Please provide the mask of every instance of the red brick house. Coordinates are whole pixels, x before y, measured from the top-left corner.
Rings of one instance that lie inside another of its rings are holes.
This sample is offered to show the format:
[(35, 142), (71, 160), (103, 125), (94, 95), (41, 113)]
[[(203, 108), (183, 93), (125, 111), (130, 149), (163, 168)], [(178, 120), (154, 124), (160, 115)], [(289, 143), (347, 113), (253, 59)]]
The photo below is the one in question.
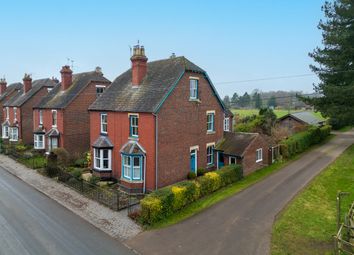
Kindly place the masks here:
[(6, 117), (4, 118), (9, 111), (9, 108), (3, 108), (3, 104), (13, 96), (16, 95), (19, 90), (21, 90), (22, 86), (23, 86), (22, 83), (14, 83), (7, 86), (7, 83), (5, 79), (0, 79), (0, 119), (2, 126), (0, 131), (1, 137), (7, 139), (9, 135), (9, 127), (6, 123)]
[(69, 66), (63, 66), (61, 70), (61, 82), (54, 87), (47, 96), (42, 99), (38, 104), (34, 106), (33, 115), (34, 120), (31, 132), (32, 139), (35, 149), (49, 151), (58, 147), (64, 148), (72, 155), (76, 156), (90, 149), (89, 117), (88, 107), (103, 93), (104, 89), (110, 85), (110, 81), (103, 76), (100, 68), (96, 68), (95, 71), (79, 73), (73, 75), (73, 73)]
[(244, 175), (247, 175), (269, 164), (269, 152), (270, 146), (266, 139), (261, 135), (257, 133), (241, 133), (225, 132), (223, 138), (217, 144), (215, 149), (217, 156), (217, 163), (218, 169), (225, 165), (234, 164), (238, 164), (242, 166)]
[(152, 190), (186, 179), (187, 174), (191, 171), (196, 172), (197, 168), (216, 169), (214, 151), (215, 143), (223, 137), (224, 126), (231, 130), (232, 117), (228, 116), (229, 120), (225, 121), (225, 109), (210, 79), (205, 71), (184, 57), (172, 57), (168, 59), (148, 62), (143, 47), (135, 46), (133, 54), (131, 58), (132, 68), (117, 77), (109, 88), (89, 107), (90, 113), (90, 137), (92, 148), (92, 169), (95, 174), (102, 177), (112, 177), (118, 179), (122, 186), (133, 189)]
[(7, 139), (11, 142), (16, 142), (20, 140), (25, 144), (32, 144), (33, 142), (32, 132), (33, 128), (33, 121), (32, 116), (33, 106), (37, 104), (44, 96), (48, 94), (48, 91), (56, 85), (56, 81), (49, 79), (42, 79), (36, 80), (32, 82), (30, 75), (25, 74), (23, 81), (23, 87), (19, 90), (17, 90), (16, 94), (7, 100), (3, 105), (4, 113), (3, 131), (8, 130), (8, 133), (3, 134), (3, 138)]

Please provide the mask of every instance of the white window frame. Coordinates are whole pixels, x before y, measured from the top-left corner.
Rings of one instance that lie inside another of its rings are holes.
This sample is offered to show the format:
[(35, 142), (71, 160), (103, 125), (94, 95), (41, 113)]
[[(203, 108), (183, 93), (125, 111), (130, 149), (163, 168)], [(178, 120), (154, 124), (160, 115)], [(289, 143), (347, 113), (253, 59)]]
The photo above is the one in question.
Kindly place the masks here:
[[(57, 127), (57, 119), (58, 115), (57, 114), (57, 110), (52, 110), (52, 127)], [(54, 112), (55, 114), (55, 119), (54, 118)], [(54, 124), (54, 119), (55, 121), (55, 122)]]
[(260, 148), (256, 150), (256, 163), (263, 161), (263, 150), (264, 149)]
[(9, 107), (7, 107), (5, 108), (6, 116), (6, 120), (9, 120)]
[(232, 156), (229, 156), (229, 165), (233, 164), (231, 162), (233, 158), (235, 160), (235, 164), (237, 164), (237, 158)]
[(230, 118), (229, 117), (225, 117), (224, 120), (224, 131), (230, 131)]
[[(111, 171), (112, 169), (112, 149), (102, 148), (103, 149), (98, 148), (94, 148), (94, 169), (102, 171)], [(108, 161), (108, 167), (104, 167), (104, 161)], [(108, 157), (104, 157), (104, 151), (105, 151), (109, 152), (107, 154)], [(99, 164), (98, 166), (97, 162), (98, 160)]]
[[(106, 88), (106, 86), (104, 85), (98, 85), (94, 86), (96, 87), (96, 96), (98, 97), (103, 94)], [(98, 92), (98, 89), (102, 89), (102, 92)]]
[(190, 77), (189, 82), (190, 98), (192, 100), (197, 100), (198, 98), (198, 91), (199, 83), (199, 79), (192, 77)]
[[(10, 127), (9, 138), (10, 141), (18, 141), (18, 127)], [(13, 131), (16, 130), (16, 132)]]
[[(129, 114), (129, 136), (132, 137), (139, 137), (139, 115), (137, 114)], [(134, 124), (133, 121), (133, 120), (136, 120)]]
[(41, 110), (39, 110), (39, 125), (43, 125), (43, 111)]
[[(100, 121), (101, 133), (103, 134), (107, 134), (108, 132), (108, 117), (107, 113), (101, 113), (100, 117)], [(105, 116), (105, 121), (104, 119)]]
[[(207, 150), (207, 165), (209, 166), (214, 164), (214, 154), (215, 144), (210, 144), (212, 145), (207, 145), (206, 152)], [(208, 150), (211, 149), (211, 151)], [(210, 157), (210, 162), (209, 160)]]
[[(51, 151), (59, 147), (59, 141), (58, 137), (48, 137), (48, 151)], [(56, 140), (56, 146), (53, 146), (53, 140)]]
[[(131, 157), (127, 155), (123, 155), (123, 177), (127, 179), (131, 180)], [(129, 160), (129, 163), (126, 162)]]
[[(34, 134), (34, 148), (37, 149), (45, 149), (45, 135), (43, 134)], [(42, 137), (42, 141), (40, 141), (40, 139), (38, 138)]]
[[(142, 157), (132, 156), (132, 161), (131, 159), (132, 167), (132, 179), (135, 180), (141, 180), (142, 178), (141, 174), (142, 164), (141, 160), (142, 162)], [(137, 158), (139, 162), (139, 165), (137, 166), (135, 166), (135, 158)], [(135, 172), (135, 171), (137, 168), (139, 173), (138, 177), (136, 177)]]
[(14, 119), (14, 121), (17, 121), (17, 107), (13, 107)]
[(9, 129), (9, 126), (7, 125), (3, 125), (2, 128), (2, 138), (7, 139), (9, 138), (9, 131), (10, 133)]
[[(210, 133), (215, 132), (215, 112), (207, 112), (207, 132)], [(210, 120), (209, 117), (212, 117)]]

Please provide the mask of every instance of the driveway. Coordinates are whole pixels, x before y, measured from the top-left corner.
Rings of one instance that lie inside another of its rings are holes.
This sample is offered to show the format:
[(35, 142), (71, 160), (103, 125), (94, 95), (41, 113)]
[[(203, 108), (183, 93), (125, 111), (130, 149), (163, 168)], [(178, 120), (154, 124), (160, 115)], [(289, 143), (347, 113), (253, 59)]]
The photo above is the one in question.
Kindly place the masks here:
[(293, 162), (278, 172), (238, 194), (215, 205), (199, 214), (173, 226), (159, 230), (142, 233), (127, 242), (127, 244), (142, 254), (231, 254), (264, 255), (269, 253), (272, 226), (275, 217), (298, 192), (311, 180), (342, 153), (349, 146), (354, 143), (354, 131), (339, 134), (326, 144), (307, 153), (298, 160)]
[(0, 165), (0, 254), (8, 255), (29, 254), (37, 255), (42, 254), (57, 254), (64, 255), (69, 254), (76, 255), (83, 254), (87, 255), (100, 254), (105, 254), (126, 255), (134, 253), (127, 249), (123, 244), (109, 236), (59, 204), (7, 172)]

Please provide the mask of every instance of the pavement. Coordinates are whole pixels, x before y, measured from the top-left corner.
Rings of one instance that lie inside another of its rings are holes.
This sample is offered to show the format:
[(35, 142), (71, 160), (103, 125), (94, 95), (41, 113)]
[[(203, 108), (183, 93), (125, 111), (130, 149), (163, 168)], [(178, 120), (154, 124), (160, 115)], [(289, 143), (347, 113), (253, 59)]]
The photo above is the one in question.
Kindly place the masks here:
[(55, 255), (79, 255), (83, 254), (87, 255), (100, 254), (130, 255), (131, 254), (136, 254), (120, 242), (106, 234), (59, 204), (4, 170), (2, 162), (0, 165), (0, 255), (27, 255), (31, 254), (36, 255), (48, 254)]
[(0, 154), (0, 172), (6, 171), (19, 178), (37, 190), (43, 193), (74, 213), (78, 215), (93, 225), (112, 237), (121, 241), (135, 236), (142, 231), (141, 227), (128, 217), (127, 210), (114, 211), (84, 196), (56, 181), (38, 174), (35, 170), (30, 169), (8, 157)]
[(141, 254), (194, 254), (209, 254), (266, 255), (270, 253), (271, 230), (275, 217), (291, 200), (301, 190), (317, 175), (339, 156), (344, 150), (354, 143), (354, 131), (339, 133), (327, 143), (305, 154), (300, 159), (293, 162), (274, 174), (241, 192), (182, 222), (173, 226), (158, 230), (140, 233), (125, 243)]

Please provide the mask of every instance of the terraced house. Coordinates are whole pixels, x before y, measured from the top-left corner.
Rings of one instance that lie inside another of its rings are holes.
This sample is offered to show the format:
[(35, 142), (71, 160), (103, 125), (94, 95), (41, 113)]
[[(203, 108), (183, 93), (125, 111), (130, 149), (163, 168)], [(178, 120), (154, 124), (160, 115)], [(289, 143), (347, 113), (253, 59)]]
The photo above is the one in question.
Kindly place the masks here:
[(48, 91), (54, 87), (58, 83), (54, 80), (49, 78), (36, 80), (32, 82), (31, 75), (25, 74), (23, 81), (23, 87), (19, 90), (3, 104), (4, 113), (4, 117), (3, 130), (4, 132), (2, 137), (7, 140), (11, 142), (17, 142), (20, 140), (25, 144), (32, 144), (33, 142), (32, 132), (33, 128), (33, 106), (37, 104), (44, 96), (48, 94)]
[(196, 172), (199, 167), (210, 169), (216, 169), (216, 158), (214, 154), (214, 146), (223, 136), (224, 126), (230, 131), (232, 124), (232, 116), (228, 115), (210, 79), (205, 71), (184, 57), (175, 57), (174, 55), (167, 59), (149, 62), (145, 54), (144, 46), (135, 46), (131, 60), (132, 68), (117, 77), (109, 88), (89, 107), (90, 113), (90, 136), (92, 148), (93, 161), (92, 168), (95, 175), (108, 178), (112, 177), (118, 179), (122, 186), (130, 189), (143, 190), (153, 190), (185, 179), (190, 171)]
[(9, 126), (6, 121), (9, 115), (9, 108), (3, 108), (3, 104), (18, 92), (23, 87), (22, 83), (14, 83), (7, 86), (7, 83), (5, 79), (0, 79), (0, 120), (2, 125), (1, 128), (0, 133), (2, 138), (6, 138), (5, 139), (9, 137)]
[(45, 97), (34, 107), (33, 112), (34, 125), (32, 127), (31, 133), (35, 149), (49, 151), (58, 147), (64, 148), (72, 155), (82, 153), (90, 149), (89, 115), (88, 110), (89, 105), (93, 103), (111, 83), (109, 80), (104, 77), (100, 68), (96, 68), (94, 71), (78, 73), (73, 75), (73, 72), (69, 66), (63, 66), (61, 70), (61, 82), (57, 84), (49, 94)]

